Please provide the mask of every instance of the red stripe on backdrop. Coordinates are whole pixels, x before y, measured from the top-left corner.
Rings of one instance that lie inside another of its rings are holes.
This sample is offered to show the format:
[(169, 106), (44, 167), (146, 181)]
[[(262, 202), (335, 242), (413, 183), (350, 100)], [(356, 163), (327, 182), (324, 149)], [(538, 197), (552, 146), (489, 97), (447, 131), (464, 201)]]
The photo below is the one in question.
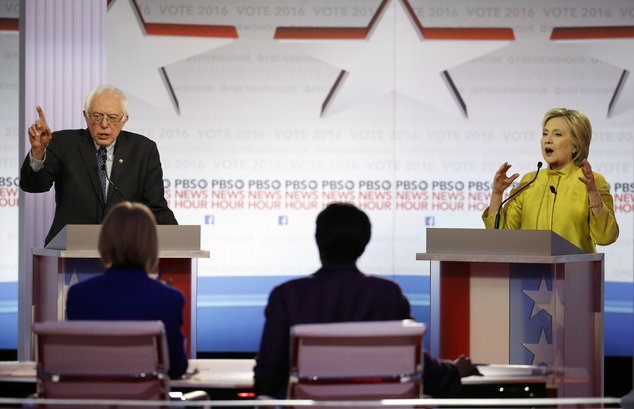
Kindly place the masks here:
[(603, 39), (626, 38), (634, 38), (634, 26), (613, 26), (611, 27), (562, 27), (554, 28), (551, 35), (551, 40), (569, 40), (592, 39)]
[(233, 26), (209, 25), (196, 25), (174, 24), (144, 23), (147, 34), (152, 35), (162, 35), (183, 36), (202, 37), (225, 38), (238, 38), (237, 29)]
[(148, 35), (160, 35), (183, 36), (200, 37), (223, 38), (238, 38), (238, 34), (235, 26), (219, 25), (178, 24), (158, 23), (150, 23), (146, 22), (137, 1), (133, 0), (132, 4)]
[(283, 27), (278, 27), (275, 32), (274, 39), (357, 39), (365, 39), (368, 32), (368, 27)]
[(422, 33), (424, 38), (430, 40), (511, 40), (515, 40), (513, 29), (509, 28), (423, 28)]
[(0, 30), (7, 31), (18, 31), (19, 29), (19, 19), (5, 18), (0, 18)]
[(278, 27), (275, 32), (274, 39), (365, 39), (370, 31), (375, 25), (377, 20), (389, 2), (388, 0), (383, 0), (369, 23), (367, 27)]

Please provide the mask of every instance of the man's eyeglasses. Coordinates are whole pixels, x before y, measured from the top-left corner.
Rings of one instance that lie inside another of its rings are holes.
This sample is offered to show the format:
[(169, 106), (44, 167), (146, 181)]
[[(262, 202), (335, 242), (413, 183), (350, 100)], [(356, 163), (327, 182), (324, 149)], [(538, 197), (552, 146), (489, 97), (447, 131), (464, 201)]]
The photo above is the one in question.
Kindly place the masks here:
[[(125, 116), (125, 115), (120, 117), (116, 115), (107, 115), (109, 116), (105, 116), (109, 125), (115, 125), (121, 122), (121, 121)], [(89, 115), (89, 119), (90, 118), (92, 122), (98, 124), (103, 122), (104, 116), (105, 115), (97, 113), (95, 114)]]

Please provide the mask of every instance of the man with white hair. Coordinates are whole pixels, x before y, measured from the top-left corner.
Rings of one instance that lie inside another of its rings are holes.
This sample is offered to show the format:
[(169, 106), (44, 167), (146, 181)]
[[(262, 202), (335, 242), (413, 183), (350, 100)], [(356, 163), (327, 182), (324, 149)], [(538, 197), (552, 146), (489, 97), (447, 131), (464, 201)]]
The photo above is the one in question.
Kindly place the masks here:
[(101, 86), (94, 89), (86, 99), (83, 115), (88, 128), (51, 132), (41, 107), (37, 107), (39, 117), (28, 130), (31, 148), (21, 168), (20, 186), (24, 191), (33, 193), (46, 192), (55, 184), (55, 196), (56, 206), (54, 219), (45, 241), (47, 245), (66, 224), (99, 224), (110, 209), (117, 203), (123, 201), (139, 202), (148, 206), (156, 218), (158, 224), (178, 224), (164, 197), (163, 172), (156, 143), (144, 136), (121, 130), (129, 118), (127, 98), (119, 89), (109, 86)]

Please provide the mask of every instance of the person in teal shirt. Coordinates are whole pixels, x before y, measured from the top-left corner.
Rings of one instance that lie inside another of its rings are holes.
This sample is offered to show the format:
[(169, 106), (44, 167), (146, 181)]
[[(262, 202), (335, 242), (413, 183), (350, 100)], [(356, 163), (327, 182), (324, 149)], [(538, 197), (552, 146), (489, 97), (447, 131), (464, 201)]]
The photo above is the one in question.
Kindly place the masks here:
[[(604, 176), (593, 171), (587, 159), (592, 135), (591, 123), (585, 115), (578, 111), (561, 108), (555, 108), (547, 112), (542, 122), (543, 130), (541, 141), (541, 151), (548, 168), (543, 170), (526, 174), (517, 187), (511, 190), (509, 197), (535, 179), (533, 183), (507, 202), (500, 212), (500, 228), (509, 229), (552, 230), (587, 253), (596, 253), (596, 245), (608, 245), (616, 241), (620, 232), (614, 212), (613, 198)], [(518, 178), (519, 174), (507, 175), (511, 165), (506, 161), (495, 174), (492, 193), (489, 207), (481, 215), (486, 228), (494, 228), (496, 215), (502, 204), (504, 191)]]

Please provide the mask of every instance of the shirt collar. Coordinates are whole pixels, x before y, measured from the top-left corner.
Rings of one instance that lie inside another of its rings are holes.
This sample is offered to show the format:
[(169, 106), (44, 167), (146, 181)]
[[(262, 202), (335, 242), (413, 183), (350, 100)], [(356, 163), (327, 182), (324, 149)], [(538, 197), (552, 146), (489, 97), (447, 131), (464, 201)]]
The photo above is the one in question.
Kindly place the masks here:
[[(114, 148), (116, 144), (116, 140), (109, 145), (105, 147), (106, 149), (106, 154), (109, 156), (111, 156), (113, 152)], [(95, 147), (96, 151), (98, 151), (101, 146), (102, 145), (97, 144), (93, 138), (93, 143)]]
[(548, 174), (552, 176), (557, 176), (566, 177), (571, 175), (579, 169), (579, 167), (573, 162), (575, 161), (572, 161), (562, 169), (560, 170), (552, 170), (549, 166), (548, 170)]

